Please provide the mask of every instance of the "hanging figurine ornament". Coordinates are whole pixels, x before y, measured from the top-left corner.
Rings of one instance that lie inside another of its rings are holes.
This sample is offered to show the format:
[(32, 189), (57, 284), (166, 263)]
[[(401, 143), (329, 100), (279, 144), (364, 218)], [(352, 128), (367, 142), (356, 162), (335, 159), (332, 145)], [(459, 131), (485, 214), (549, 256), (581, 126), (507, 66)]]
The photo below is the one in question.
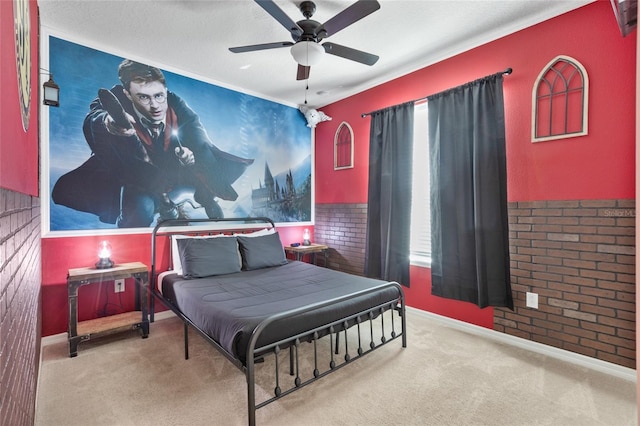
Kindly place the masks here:
[(318, 123), (325, 121), (330, 121), (332, 118), (321, 111), (305, 106), (300, 106), (299, 109), (305, 117), (307, 121), (307, 127), (315, 128)]

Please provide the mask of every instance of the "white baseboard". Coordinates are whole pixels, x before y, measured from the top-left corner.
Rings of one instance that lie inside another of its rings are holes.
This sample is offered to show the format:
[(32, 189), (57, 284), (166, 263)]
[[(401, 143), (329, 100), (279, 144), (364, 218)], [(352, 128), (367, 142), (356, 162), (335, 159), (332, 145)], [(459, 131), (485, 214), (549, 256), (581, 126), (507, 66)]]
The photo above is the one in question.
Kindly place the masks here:
[(514, 346), (528, 350), (585, 367), (633, 382), (637, 382), (637, 375), (636, 370), (573, 352), (514, 336), (483, 327), (461, 321), (411, 307), (407, 307), (407, 311), (420, 315), (439, 322), (444, 325)]

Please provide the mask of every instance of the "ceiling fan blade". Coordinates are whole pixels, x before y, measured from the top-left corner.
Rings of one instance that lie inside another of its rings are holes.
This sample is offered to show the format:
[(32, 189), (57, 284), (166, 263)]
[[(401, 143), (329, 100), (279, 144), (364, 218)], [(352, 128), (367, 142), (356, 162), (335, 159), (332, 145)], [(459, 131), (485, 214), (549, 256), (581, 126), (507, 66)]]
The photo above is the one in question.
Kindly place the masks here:
[(305, 80), (309, 78), (310, 72), (310, 66), (304, 66), (299, 64), (298, 66), (297, 73), (297, 80)]
[(331, 36), (341, 30), (374, 12), (380, 8), (378, 1), (372, 0), (359, 0), (324, 23), (318, 32), (326, 31), (325, 38)]
[(294, 21), (285, 13), (271, 0), (254, 0), (260, 6), (290, 32), (294, 38), (294, 39), (300, 36), (304, 32), (295, 21)]
[(341, 57), (368, 65), (373, 65), (379, 60), (379, 56), (351, 48), (340, 45), (333, 43), (327, 42), (322, 45), (326, 53)]
[(284, 47), (291, 46), (295, 43), (289, 42), (273, 42), (275, 43), (270, 43), (251, 45), (236, 47), (229, 48), (230, 51), (234, 53), (238, 53), (255, 51), (268, 49), (279, 48)]

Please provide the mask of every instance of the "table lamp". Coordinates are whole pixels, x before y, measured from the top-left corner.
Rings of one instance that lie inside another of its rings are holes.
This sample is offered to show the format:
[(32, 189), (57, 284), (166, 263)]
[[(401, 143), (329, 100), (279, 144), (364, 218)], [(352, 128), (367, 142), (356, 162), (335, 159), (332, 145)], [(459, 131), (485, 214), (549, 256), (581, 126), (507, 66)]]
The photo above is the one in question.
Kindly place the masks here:
[(114, 267), (114, 262), (110, 258), (112, 251), (112, 247), (107, 240), (100, 242), (98, 249), (98, 253), (99, 261), (95, 265), (96, 269), (106, 269)]

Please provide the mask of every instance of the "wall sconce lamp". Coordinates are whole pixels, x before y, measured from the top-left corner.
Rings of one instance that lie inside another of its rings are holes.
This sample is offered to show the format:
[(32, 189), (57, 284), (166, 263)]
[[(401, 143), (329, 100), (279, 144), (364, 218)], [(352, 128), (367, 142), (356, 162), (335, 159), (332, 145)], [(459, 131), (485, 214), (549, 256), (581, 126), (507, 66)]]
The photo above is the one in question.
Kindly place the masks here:
[(60, 89), (58, 85), (54, 82), (52, 74), (45, 70), (43, 70), (45, 74), (49, 74), (49, 80), (43, 83), (43, 104), (49, 106), (59, 107), (59, 93)]
[(112, 248), (108, 241), (105, 240), (100, 243), (98, 247), (98, 253), (99, 261), (95, 265), (96, 269), (106, 269), (114, 267), (114, 262), (110, 258), (112, 252)]

